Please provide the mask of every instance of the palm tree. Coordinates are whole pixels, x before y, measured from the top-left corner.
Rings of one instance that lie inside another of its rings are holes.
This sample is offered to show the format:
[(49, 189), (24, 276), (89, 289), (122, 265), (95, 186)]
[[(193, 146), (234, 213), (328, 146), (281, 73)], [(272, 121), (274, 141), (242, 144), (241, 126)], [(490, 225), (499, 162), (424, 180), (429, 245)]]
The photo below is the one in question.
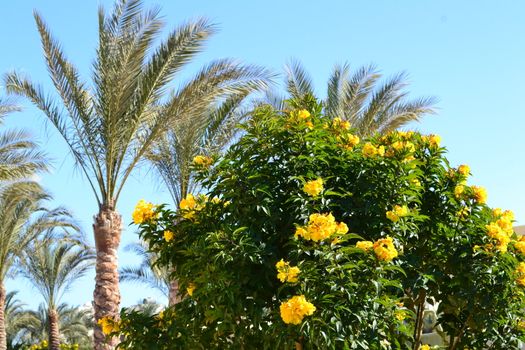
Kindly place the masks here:
[(40, 293), (44, 299), (49, 325), (49, 331), (48, 336), (50, 350), (59, 350), (60, 346), (60, 336), (58, 308), (62, 295), (69, 290), (73, 283), (83, 276), (93, 267), (95, 259), (95, 254), (93, 250), (85, 244), (78, 243), (78, 240), (62, 239), (58, 240), (54, 237), (49, 238), (47, 237), (42, 240), (36, 241), (30, 244), (23, 254), (21, 273)]
[(194, 157), (198, 155), (213, 155), (221, 151), (232, 141), (239, 130), (236, 125), (248, 115), (248, 109), (243, 106), (250, 92), (245, 92), (237, 94), (231, 94), (223, 101), (210, 103), (206, 111), (196, 118), (179, 122), (169, 130), (167, 134), (158, 142), (154, 146), (148, 155), (148, 159), (160, 175), (169, 191), (176, 207), (187, 194), (199, 192), (201, 185), (194, 180), (192, 166)]
[(25, 309), (25, 304), (16, 298), (18, 291), (12, 291), (7, 294), (4, 311), (6, 323), (7, 343), (7, 349), (12, 349), (17, 345), (21, 345), (19, 341), (21, 334), (28, 324), (32, 324), (35, 320), (34, 316), (30, 312)]
[[(59, 327), (61, 336), (70, 344), (80, 344), (80, 348), (91, 349), (92, 347), (90, 333), (93, 328), (93, 316), (91, 310), (76, 307), (72, 307), (62, 302), (56, 309), (59, 320)], [(23, 311), (27, 320), (19, 329), (17, 334), (18, 344), (33, 344), (41, 342), (48, 339), (49, 331), (50, 327), (48, 313), (48, 309), (45, 303), (41, 303), (37, 310)]]
[(0, 192), (0, 233), (0, 349), (4, 350), (6, 346), (5, 319), (4, 310), (6, 297), (4, 283), (5, 279), (14, 276), (17, 271), (13, 269), (22, 253), (34, 239), (52, 227), (76, 227), (67, 211), (62, 208), (48, 210), (44, 208), (45, 202), (51, 198), (37, 183), (29, 181), (19, 181), (4, 185)]
[(149, 251), (146, 242), (141, 240), (140, 242), (128, 244), (125, 248), (125, 250), (134, 252), (141, 260), (140, 266), (127, 266), (122, 268), (119, 273), (121, 282), (125, 282), (136, 283), (144, 285), (160, 291), (163, 295), (167, 297), (169, 301), (169, 305), (175, 304), (178, 300), (178, 296), (170, 293), (177, 292), (177, 288), (170, 288), (171, 282), (169, 270), (164, 267), (154, 264), (157, 258), (156, 254)]
[[(32, 140), (30, 135), (22, 131), (12, 130), (0, 132), (0, 181), (13, 181), (18, 179), (27, 178), (39, 171), (43, 171), (47, 169), (47, 161), (43, 153), (38, 150), (38, 145)], [(18, 106), (4, 99), (0, 98), (0, 126), (3, 121), (3, 118), (13, 111), (17, 111), (21, 110)]]
[[(407, 86), (407, 77), (405, 73), (397, 74), (383, 83), (379, 82), (382, 76), (373, 65), (363, 66), (352, 73), (348, 64), (334, 66), (328, 81), (327, 96), (324, 102), (326, 115), (332, 118), (338, 117), (350, 121), (361, 137), (377, 133), (385, 133), (403, 126), (412, 121), (418, 121), (425, 115), (434, 113), (435, 98), (421, 98), (413, 100), (407, 100), (408, 94), (405, 90)], [(303, 100), (309, 96), (315, 95), (311, 77), (299, 62), (293, 60), (286, 68), (286, 89), (291, 98), (297, 101)], [(285, 99), (273, 92), (269, 92), (265, 101), (278, 109), (285, 109), (287, 105)]]
[[(141, 0), (118, 0), (111, 14), (106, 14), (102, 7), (99, 11), (99, 42), (90, 86), (81, 80), (78, 70), (67, 59), (40, 16), (35, 14), (49, 72), (63, 108), (28, 79), (12, 72), (5, 77), (7, 91), (25, 96), (41, 109), (63, 137), (91, 186), (99, 207), (93, 227), (97, 252), (96, 283), (94, 294), (95, 319), (99, 319), (105, 316), (118, 317), (120, 299), (117, 254), (122, 226), (121, 217), (116, 210), (118, 198), (130, 174), (151, 147), (174, 122), (191, 118), (201, 113), (210, 101), (224, 95), (259, 88), (266, 88), (269, 75), (266, 70), (251, 66), (243, 66), (229, 60), (217, 61), (205, 67), (184, 88), (167, 95), (170, 83), (176, 75), (203, 47), (206, 40), (215, 30), (215, 26), (203, 19), (184, 24), (172, 32), (155, 49), (154, 45), (163, 31), (158, 9), (144, 11)], [(118, 339), (105, 339), (99, 326), (95, 330), (95, 349), (112, 348)]]

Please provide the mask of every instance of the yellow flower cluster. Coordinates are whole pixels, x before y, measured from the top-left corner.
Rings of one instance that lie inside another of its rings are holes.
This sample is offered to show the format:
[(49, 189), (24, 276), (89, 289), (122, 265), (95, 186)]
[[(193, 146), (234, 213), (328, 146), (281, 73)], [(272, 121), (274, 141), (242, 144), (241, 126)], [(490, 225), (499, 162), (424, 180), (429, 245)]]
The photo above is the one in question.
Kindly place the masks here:
[(465, 185), (461, 184), (457, 185), (456, 185), (454, 189), (454, 194), (457, 199), (460, 199), (465, 191)]
[(393, 239), (390, 237), (385, 237), (387, 238), (380, 239), (375, 242), (367, 241), (360, 241), (356, 243), (356, 248), (360, 249), (366, 252), (373, 250), (378, 259), (388, 262), (392, 260), (398, 256), (398, 252), (393, 243)]
[(378, 259), (388, 262), (392, 260), (398, 256), (398, 252), (395, 247), (393, 243), (393, 239), (391, 237), (387, 237), (382, 239), (377, 240), (373, 245), (373, 249)]
[(316, 308), (313, 304), (309, 302), (305, 299), (304, 295), (300, 295), (298, 296), (294, 296), (280, 304), (280, 311), (281, 317), (284, 322), (288, 324), (292, 324), (296, 325), (300, 324), (305, 316), (310, 316), (315, 312)]
[(142, 199), (137, 203), (137, 204), (132, 213), (132, 219), (135, 224), (141, 224), (150, 220), (157, 217), (155, 213), (155, 205)]
[(394, 313), (395, 318), (400, 321), (403, 321), (407, 316), (407, 314), (405, 310), (396, 310)]
[(430, 346), (426, 344), (424, 344), (420, 346), (420, 350), (431, 350)]
[(172, 241), (174, 237), (174, 233), (173, 232), (169, 230), (165, 230), (163, 233), (164, 238), (166, 242), (168, 242)]
[(437, 147), (439, 146), (441, 141), (441, 137), (439, 135), (431, 134), (430, 135), (422, 137), (423, 141), (428, 143), (430, 147)]
[(202, 155), (198, 155), (193, 158), (193, 164), (198, 166), (207, 168), (208, 167), (213, 163), (213, 159), (207, 156)]
[(368, 142), (363, 146), (362, 150), (362, 154), (366, 157), (384, 156), (385, 152), (385, 147), (381, 145), (377, 147), (372, 144), (373, 143)]
[(313, 197), (317, 196), (324, 190), (322, 178), (319, 178), (316, 180), (309, 181), (304, 184), (303, 191), (309, 195)]
[(310, 112), (304, 109), (294, 112), (291, 113), (293, 113), (300, 119), (304, 119), (302, 120), (309, 118), (311, 114), (310, 113)]
[(179, 208), (184, 212), (182, 216), (187, 219), (193, 219), (195, 216), (197, 211), (200, 211), (204, 207), (203, 202), (207, 201), (207, 197), (203, 196), (199, 198), (197, 198), (191, 194), (188, 194), (185, 198), (181, 200), (179, 204)]
[(337, 117), (333, 119), (333, 128), (338, 129), (349, 130), (351, 126), (350, 122), (342, 119), (338, 117)]
[(300, 270), (297, 266), (290, 266), (290, 264), (282, 259), (280, 261), (276, 263), (276, 267), (278, 272), (277, 277), (280, 281), (284, 283), (287, 282), (294, 283), (298, 281), (298, 275), (299, 275), (301, 271)]
[(520, 262), (517, 267), (516, 272), (518, 276), (516, 280), (517, 283), (521, 286), (525, 286), (525, 262)]
[(387, 211), (386, 213), (386, 217), (391, 220), (391, 221), (396, 222), (402, 217), (404, 217), (408, 215), (409, 214), (409, 210), (407, 206), (405, 205), (401, 206), (399, 205), (395, 205), (393, 209), (391, 211)]
[(102, 332), (106, 335), (119, 331), (120, 327), (120, 325), (118, 321), (117, 321), (113, 318), (109, 316), (107, 316), (100, 318), (97, 322), (97, 323), (101, 328)]
[[(499, 215), (496, 215), (497, 220), (486, 225), (487, 232), (488, 236), (496, 240), (497, 241), (496, 248), (500, 252), (504, 253), (507, 251), (507, 247), (511, 240), (513, 233), (512, 222), (514, 219), (514, 214), (508, 210), (504, 212), (498, 211), (495, 212)], [(522, 243), (518, 242), (515, 244), (515, 248), (521, 251), (525, 249), (525, 242)]]
[(475, 200), (477, 203), (482, 204), (486, 203), (488, 195), (487, 194), (487, 190), (482, 187), (476, 186), (472, 186), (471, 188), (473, 192), (473, 196)]
[(348, 228), (346, 224), (342, 222), (338, 223), (335, 220), (334, 216), (330, 213), (321, 214), (317, 213), (309, 215), (309, 221), (306, 227), (296, 227), (295, 237), (302, 237), (308, 240), (312, 240), (316, 242), (330, 238), (334, 235), (339, 234), (345, 234), (348, 232)]
[(468, 176), (470, 172), (470, 167), (468, 165), (462, 164), (464, 165), (460, 165), (457, 170), (458, 173), (464, 176)]
[(366, 252), (372, 249), (373, 247), (373, 242), (369, 241), (360, 241), (356, 243), (356, 248), (362, 249), (362, 250)]

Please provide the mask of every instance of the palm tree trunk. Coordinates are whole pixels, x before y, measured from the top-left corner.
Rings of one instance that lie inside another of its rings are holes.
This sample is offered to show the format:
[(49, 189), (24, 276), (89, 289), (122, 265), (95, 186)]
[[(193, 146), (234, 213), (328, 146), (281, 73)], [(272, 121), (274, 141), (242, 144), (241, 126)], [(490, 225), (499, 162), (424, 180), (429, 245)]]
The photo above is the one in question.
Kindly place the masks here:
[(180, 298), (178, 294), (179, 289), (178, 286), (178, 281), (174, 280), (172, 280), (169, 285), (169, 293), (168, 297), (169, 301), (169, 306), (172, 306), (180, 302)]
[[(94, 304), (95, 320), (97, 321), (103, 317), (108, 316), (117, 319), (119, 314), (120, 298), (118, 269), (117, 252), (120, 241), (122, 226), (121, 216), (114, 210), (113, 205), (105, 205), (100, 208), (98, 215), (94, 217), (94, 222), (93, 226), (97, 253), (96, 264), (96, 284), (94, 292)], [(94, 350), (106, 350), (113, 349), (118, 343), (118, 338), (106, 338), (101, 329), (97, 324), (94, 331)]]
[(2, 281), (0, 281), (0, 350), (5, 350), (7, 349), (6, 328), (5, 319), (5, 315), (4, 310), (5, 312), (6, 295), (6, 291)]
[(60, 350), (60, 342), (59, 323), (58, 314), (56, 310), (50, 307), (48, 311), (49, 329), (49, 349), (52, 350)]

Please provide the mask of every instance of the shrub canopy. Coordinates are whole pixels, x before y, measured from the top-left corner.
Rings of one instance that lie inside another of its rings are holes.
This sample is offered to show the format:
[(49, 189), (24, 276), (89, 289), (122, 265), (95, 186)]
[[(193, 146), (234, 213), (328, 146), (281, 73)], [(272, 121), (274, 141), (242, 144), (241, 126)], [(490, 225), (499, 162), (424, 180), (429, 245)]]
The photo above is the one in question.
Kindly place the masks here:
[(399, 131), (360, 140), (346, 121), (324, 117), (321, 105), (312, 98), (306, 98), (297, 109), (281, 112), (264, 105), (254, 111), (252, 117), (243, 127), (245, 134), (225, 155), (210, 162), (196, 159), (200, 180), (208, 191), (206, 195), (190, 195), (181, 202), (179, 212), (174, 212), (162, 205), (153, 207), (141, 203), (134, 215), (140, 225), (140, 234), (159, 257), (158, 264), (172, 268), (181, 288), (182, 302), (154, 317), (124, 311), (106, 332), (123, 334), (122, 348), (174, 349), (223, 348), (253, 349), (275, 348), (420, 349), (423, 310), (428, 303), (438, 306), (439, 323), (448, 336), (450, 349), (469, 347), (481, 349), (488, 343), (497, 348), (516, 348), (523, 337), (523, 286), (525, 282), (525, 243), (517, 238), (512, 229), (512, 213), (487, 207), (485, 189), (467, 184), (469, 169), (464, 165), (457, 168), (449, 166), (438, 136)]

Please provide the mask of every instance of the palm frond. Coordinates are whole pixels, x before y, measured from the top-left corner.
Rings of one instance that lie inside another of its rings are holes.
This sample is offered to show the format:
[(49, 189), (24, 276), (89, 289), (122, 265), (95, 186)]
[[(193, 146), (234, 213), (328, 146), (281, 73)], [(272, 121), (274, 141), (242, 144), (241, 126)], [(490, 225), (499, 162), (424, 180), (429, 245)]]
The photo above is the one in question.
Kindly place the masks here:
[(287, 75), (286, 87), (288, 92), (293, 99), (300, 100), (307, 95), (315, 95), (313, 88), (312, 80), (310, 76), (299, 61), (293, 60), (285, 66), (285, 71)]

